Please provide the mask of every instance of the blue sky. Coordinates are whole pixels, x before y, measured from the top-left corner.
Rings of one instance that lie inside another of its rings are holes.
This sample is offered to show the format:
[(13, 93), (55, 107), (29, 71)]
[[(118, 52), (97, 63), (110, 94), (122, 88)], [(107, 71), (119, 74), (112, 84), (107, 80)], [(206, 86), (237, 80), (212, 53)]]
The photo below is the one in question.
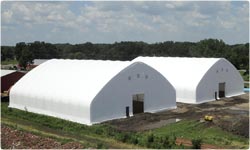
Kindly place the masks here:
[(67, 1), (59, 2), (23, 2), (5, 1), (1, 3), (1, 45), (14, 45), (18, 42), (24, 42), (43, 41), (53, 43), (69, 43), (73, 44), (86, 42), (101, 43), (112, 43), (122, 41), (143, 41), (149, 43), (168, 41), (190, 41), (195, 42), (207, 38), (214, 38), (221, 39), (228, 44), (245, 43), (249, 41), (249, 2), (233, 2), (221, 1), (199, 2), (195, 1), (191, 2), (185, 1), (161, 1), (153, 2), (145, 1), (115, 2), (103, 2), (93, 1), (87, 2), (79, 1), (71, 2)]

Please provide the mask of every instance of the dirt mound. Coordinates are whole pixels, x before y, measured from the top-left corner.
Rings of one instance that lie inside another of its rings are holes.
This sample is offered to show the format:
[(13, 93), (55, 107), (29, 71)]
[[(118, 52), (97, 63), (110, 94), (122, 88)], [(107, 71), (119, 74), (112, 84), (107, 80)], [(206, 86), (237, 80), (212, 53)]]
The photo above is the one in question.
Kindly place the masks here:
[(248, 138), (249, 138), (249, 120), (247, 118), (243, 119), (239, 118), (241, 119), (234, 118), (236, 119), (227, 118), (229, 119), (222, 119), (217, 123), (215, 124), (224, 130), (235, 134), (238, 135)]

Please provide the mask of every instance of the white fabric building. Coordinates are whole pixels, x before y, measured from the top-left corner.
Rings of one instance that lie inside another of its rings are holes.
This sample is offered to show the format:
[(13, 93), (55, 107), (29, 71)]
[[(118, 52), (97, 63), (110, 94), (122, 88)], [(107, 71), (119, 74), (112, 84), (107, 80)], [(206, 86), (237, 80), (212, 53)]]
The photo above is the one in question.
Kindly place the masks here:
[(138, 62), (130, 63), (132, 62), (91, 60), (62, 60), (52, 59), (43, 63), (29, 72), (12, 87), (10, 93), (10, 102), (9, 107), (15, 108), (46, 115), (53, 116), (80, 123), (89, 125), (112, 119), (126, 117), (127, 115), (131, 115), (142, 112), (155, 112), (176, 107), (176, 94), (172, 85), (158, 72), (144, 63)]
[(33, 65), (37, 66), (49, 60), (50, 59), (34, 59), (33, 64)]
[(12, 73), (16, 72), (16, 70), (5, 70), (1, 69), (1, 77), (5, 76)]
[(133, 62), (142, 62), (150, 66), (162, 74), (174, 87), (176, 91), (177, 102), (190, 103), (201, 103), (214, 100), (224, 96), (228, 97), (243, 94), (244, 84), (243, 80), (241, 76), (237, 70), (230, 62), (223, 58), (195, 58), (173, 57), (138, 57), (133, 60)]

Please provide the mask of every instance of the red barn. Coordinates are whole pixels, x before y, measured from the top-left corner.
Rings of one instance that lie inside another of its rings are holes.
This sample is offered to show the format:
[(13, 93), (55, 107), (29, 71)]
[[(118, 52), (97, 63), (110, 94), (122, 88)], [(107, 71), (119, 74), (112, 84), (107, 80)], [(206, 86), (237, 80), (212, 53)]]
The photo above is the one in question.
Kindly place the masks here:
[(3, 91), (8, 91), (12, 85), (13, 85), (21, 78), (26, 74), (23, 72), (19, 72), (15, 70), (1, 70), (1, 93), (5, 92)]

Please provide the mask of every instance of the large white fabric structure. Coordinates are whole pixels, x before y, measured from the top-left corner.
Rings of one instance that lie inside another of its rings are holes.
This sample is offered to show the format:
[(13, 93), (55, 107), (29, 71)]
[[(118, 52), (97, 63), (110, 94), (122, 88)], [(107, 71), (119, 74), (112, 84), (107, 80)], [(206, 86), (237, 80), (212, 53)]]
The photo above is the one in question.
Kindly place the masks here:
[[(52, 59), (43, 63), (29, 72), (12, 87), (10, 93), (10, 102), (9, 107), (16, 108), (28, 111), (57, 117), (76, 122), (89, 125), (112, 119), (126, 117), (127, 114), (132, 115), (138, 111), (145, 112), (155, 112), (176, 107), (176, 94), (172, 85), (158, 72), (146, 64), (139, 62), (104, 61), (98, 60), (62, 60)], [(139, 104), (139, 110), (135, 110), (138, 108), (134, 102)]]
[(201, 103), (214, 100), (224, 96), (229, 97), (231, 96), (243, 94), (244, 84), (243, 80), (241, 76), (237, 70), (230, 62), (223, 58), (195, 58), (173, 57), (138, 57), (133, 60), (133, 62), (143, 62), (148, 65), (155, 69), (163, 75), (174, 87), (176, 91), (177, 102), (192, 103)]

